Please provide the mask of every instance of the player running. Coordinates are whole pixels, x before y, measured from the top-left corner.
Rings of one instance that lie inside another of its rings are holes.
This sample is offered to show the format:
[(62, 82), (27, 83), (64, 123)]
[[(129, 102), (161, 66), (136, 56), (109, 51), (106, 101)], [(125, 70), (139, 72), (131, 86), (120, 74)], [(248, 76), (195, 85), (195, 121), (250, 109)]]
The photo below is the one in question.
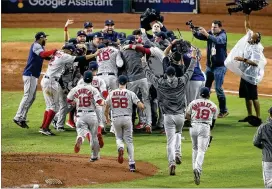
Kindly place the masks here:
[(132, 117), (132, 107), (135, 103), (142, 111), (144, 108), (144, 104), (140, 102), (140, 101), (135, 93), (131, 91), (126, 89), (126, 85), (128, 81), (127, 76), (121, 75), (118, 79), (119, 84), (119, 88), (110, 92), (106, 100), (106, 104), (105, 115), (108, 124), (110, 122), (109, 113), (110, 108), (112, 111), (111, 119), (115, 130), (116, 141), (118, 152), (118, 161), (121, 165), (123, 162), (124, 144), (123, 140), (126, 142), (129, 159), (129, 169), (131, 172), (135, 172), (134, 149), (132, 133), (133, 132)]
[(215, 121), (219, 113), (217, 107), (213, 102), (209, 100), (210, 96), (210, 91), (208, 87), (203, 87), (200, 91), (200, 95), (202, 98), (194, 100), (188, 105), (186, 116), (186, 120), (191, 120), (191, 125), (190, 132), (192, 143), (192, 161), (194, 177), (195, 184), (198, 185), (200, 184), (200, 176), (202, 171), (202, 167), (204, 160), (204, 156), (209, 144), (210, 136), (210, 130), (213, 129)]
[(100, 149), (98, 140), (97, 135), (97, 125), (98, 127), (96, 111), (95, 113), (96, 104), (102, 106), (104, 105), (104, 101), (100, 95), (99, 91), (94, 87), (89, 84), (93, 81), (93, 76), (91, 71), (85, 71), (84, 74), (84, 83), (77, 86), (70, 91), (67, 97), (67, 102), (71, 104), (76, 103), (77, 115), (76, 127), (77, 135), (76, 143), (74, 149), (75, 153), (78, 153), (83, 142), (85, 137), (86, 137), (87, 133), (91, 133), (92, 142), (90, 143), (92, 151), (90, 161), (95, 161), (99, 159), (99, 153)]

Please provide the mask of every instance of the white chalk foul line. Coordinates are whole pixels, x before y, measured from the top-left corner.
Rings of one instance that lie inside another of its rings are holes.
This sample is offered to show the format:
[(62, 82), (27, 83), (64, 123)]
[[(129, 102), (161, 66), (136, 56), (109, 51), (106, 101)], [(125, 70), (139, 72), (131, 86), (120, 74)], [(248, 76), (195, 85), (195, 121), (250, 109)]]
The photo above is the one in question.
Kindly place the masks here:
[[(234, 94), (239, 94), (239, 92), (238, 91), (224, 90), (224, 92)], [(272, 95), (268, 94), (258, 94), (258, 96), (271, 97), (272, 97)], [(213, 88), (212, 91), (215, 91)]]

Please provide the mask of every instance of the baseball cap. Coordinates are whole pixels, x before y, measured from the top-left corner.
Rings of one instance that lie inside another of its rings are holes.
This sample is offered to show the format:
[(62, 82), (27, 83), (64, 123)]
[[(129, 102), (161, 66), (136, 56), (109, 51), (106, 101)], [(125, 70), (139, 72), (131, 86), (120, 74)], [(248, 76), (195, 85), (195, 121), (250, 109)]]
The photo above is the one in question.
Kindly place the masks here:
[(62, 49), (66, 49), (71, 51), (72, 53), (75, 52), (76, 49), (74, 45), (72, 44), (65, 44)]
[(68, 43), (71, 44), (72, 44), (76, 45), (77, 43), (77, 39), (76, 38), (72, 38), (70, 39), (69, 39)]
[(128, 80), (127, 76), (123, 75), (120, 75), (118, 78), (118, 80), (119, 84), (124, 85), (128, 82)]
[(155, 34), (156, 36), (162, 38), (164, 40), (165, 40), (167, 36), (166, 35), (164, 32), (159, 32)]
[(114, 25), (114, 21), (112, 20), (106, 20), (105, 23), (105, 25)]
[(90, 22), (85, 22), (84, 24), (84, 28), (91, 27), (93, 27), (93, 24)]
[(134, 35), (131, 35), (127, 36), (126, 40), (133, 42), (135, 42), (135, 40), (136, 40)]
[(167, 66), (166, 73), (168, 76), (174, 76), (176, 72), (175, 73), (175, 68), (171, 66), (169, 66), (168, 68)]
[(210, 92), (209, 88), (205, 87), (202, 87), (200, 90), (200, 97), (201, 95), (204, 99), (205, 98), (210, 96)]
[(272, 107), (271, 107), (268, 112), (271, 114), (272, 114)]
[(99, 44), (97, 48), (100, 49), (104, 48), (105, 46), (106, 48), (106, 44), (102, 43), (100, 44)]
[(89, 70), (94, 71), (92, 70), (97, 70), (98, 69), (98, 65), (96, 61), (91, 61), (89, 64)]
[(126, 33), (122, 32), (119, 32), (117, 36), (117, 39), (122, 40), (126, 38)]
[(103, 33), (99, 32), (97, 32), (93, 34), (93, 38), (99, 38), (103, 39), (104, 37)]
[(77, 37), (78, 36), (82, 35), (87, 36), (85, 32), (83, 30), (79, 30), (77, 33)]
[(91, 71), (85, 71), (84, 74), (83, 79), (85, 83), (91, 83), (93, 79), (93, 76)]
[(37, 40), (41, 38), (45, 38), (50, 35), (47, 35), (43, 32), (38, 32), (38, 34), (37, 32), (35, 36), (36, 40)]

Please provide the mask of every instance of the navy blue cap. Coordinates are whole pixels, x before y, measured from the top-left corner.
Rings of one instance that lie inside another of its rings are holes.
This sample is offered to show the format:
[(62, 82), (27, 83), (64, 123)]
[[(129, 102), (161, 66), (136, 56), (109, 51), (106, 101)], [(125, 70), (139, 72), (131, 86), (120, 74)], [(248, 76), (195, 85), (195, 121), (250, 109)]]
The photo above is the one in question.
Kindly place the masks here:
[(90, 22), (85, 22), (84, 24), (84, 28), (91, 27), (93, 27), (92, 23)]
[(268, 112), (271, 114), (272, 114), (272, 107), (271, 107)]
[(82, 35), (87, 36), (85, 32), (83, 30), (79, 30), (77, 33), (77, 37), (78, 36)]
[(165, 40), (167, 36), (166, 35), (164, 32), (159, 32), (155, 34), (156, 36), (162, 38), (164, 40)]
[(66, 49), (71, 51), (72, 53), (76, 51), (76, 49), (74, 45), (72, 44), (67, 44), (63, 46), (62, 49)]
[(105, 46), (106, 48), (106, 44), (102, 43), (100, 44), (99, 44), (97, 48), (100, 49), (104, 48)]
[(126, 33), (122, 32), (119, 32), (117, 36), (117, 39), (122, 40), (126, 38)]
[(41, 38), (45, 38), (49, 35), (47, 35), (43, 32), (38, 32), (38, 34), (37, 32), (35, 36), (36, 40), (37, 40)]
[(93, 75), (92, 72), (87, 70), (87, 71), (84, 72), (84, 74), (83, 79), (85, 83), (91, 83), (93, 79)]
[(167, 66), (166, 73), (168, 76), (174, 76), (176, 72), (174, 67), (170, 66), (168, 68)]
[(100, 32), (97, 32), (93, 34), (93, 38), (99, 38), (104, 39), (104, 34)]
[(96, 61), (91, 61), (89, 64), (89, 70), (94, 71), (92, 70), (97, 70), (98, 69), (98, 65)]
[(128, 82), (128, 80), (127, 76), (123, 75), (120, 75), (118, 78), (118, 80), (119, 84), (124, 85)]
[(200, 96), (203, 96), (201, 97), (206, 98), (210, 96), (210, 92), (209, 88), (205, 87), (202, 87), (200, 90)]
[(134, 41), (136, 40), (134, 35), (130, 35), (128, 36), (127, 36), (126, 40), (128, 40), (132, 42), (136, 42)]
[(114, 21), (112, 20), (106, 20), (105, 23), (105, 25), (114, 25)]
[(70, 39), (69, 39), (68, 43), (71, 44), (72, 44), (76, 45), (77, 43), (77, 39), (76, 38), (72, 38)]

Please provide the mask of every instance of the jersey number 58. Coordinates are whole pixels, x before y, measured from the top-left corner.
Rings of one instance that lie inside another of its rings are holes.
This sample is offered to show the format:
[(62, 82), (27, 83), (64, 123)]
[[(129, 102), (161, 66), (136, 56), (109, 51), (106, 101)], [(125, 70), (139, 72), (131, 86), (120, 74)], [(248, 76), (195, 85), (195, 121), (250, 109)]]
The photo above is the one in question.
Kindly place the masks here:
[(126, 98), (112, 98), (112, 104), (113, 108), (127, 108), (128, 106), (128, 99)]

